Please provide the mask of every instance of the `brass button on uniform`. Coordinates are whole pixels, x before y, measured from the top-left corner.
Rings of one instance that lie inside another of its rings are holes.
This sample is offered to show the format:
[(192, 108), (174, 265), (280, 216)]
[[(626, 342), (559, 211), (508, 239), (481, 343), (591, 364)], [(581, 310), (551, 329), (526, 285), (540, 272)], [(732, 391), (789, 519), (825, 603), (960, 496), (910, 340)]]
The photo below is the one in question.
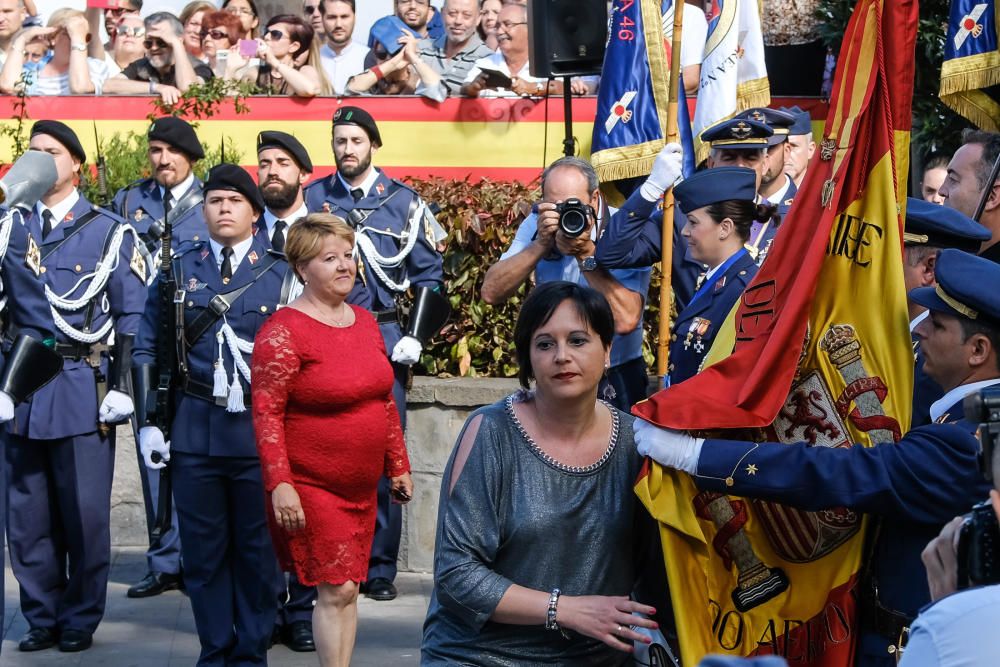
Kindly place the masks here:
[(74, 268), (76, 272), (80, 272), (82, 270), (82, 266), (79, 264), (77, 264)]
[(43, 267), (40, 267), (39, 272), (44, 274), (47, 270), (45, 266), (41, 266)]
[(263, 313), (265, 313), (268, 311), (268, 307), (265, 305), (261, 305), (260, 307), (260, 311)]
[(189, 300), (187, 303), (188, 308), (189, 307), (193, 307), (194, 305), (193, 301)]

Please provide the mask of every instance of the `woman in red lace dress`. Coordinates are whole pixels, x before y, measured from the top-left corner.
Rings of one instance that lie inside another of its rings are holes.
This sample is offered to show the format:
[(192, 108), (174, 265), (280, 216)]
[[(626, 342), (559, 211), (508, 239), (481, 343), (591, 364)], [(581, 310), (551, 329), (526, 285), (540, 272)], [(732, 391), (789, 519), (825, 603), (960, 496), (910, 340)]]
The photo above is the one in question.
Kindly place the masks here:
[(412, 483), (398, 415), (391, 393), (393, 375), (375, 319), (369, 312), (344, 302), (355, 282), (354, 233), (340, 218), (327, 214), (312, 214), (290, 227), (285, 247), (289, 263), (304, 284), (302, 295), (267, 321), (255, 340), (252, 375), (254, 425), (265, 485), (273, 510), (270, 525), (275, 548), (284, 570), (295, 572), (303, 585), (317, 585), (318, 599), (312, 616), (315, 641), (321, 665), (349, 666), (354, 643), (359, 582), (365, 581), (375, 524), (377, 483), (383, 474), (391, 478), (393, 497), (403, 503), (412, 496)]

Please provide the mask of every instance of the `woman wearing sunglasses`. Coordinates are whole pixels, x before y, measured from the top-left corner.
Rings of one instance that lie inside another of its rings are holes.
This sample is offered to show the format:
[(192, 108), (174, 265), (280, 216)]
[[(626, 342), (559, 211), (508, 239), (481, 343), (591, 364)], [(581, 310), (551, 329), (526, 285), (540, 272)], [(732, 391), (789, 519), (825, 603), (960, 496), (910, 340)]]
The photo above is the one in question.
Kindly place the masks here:
[(238, 17), (231, 13), (224, 11), (215, 11), (204, 15), (202, 19), (202, 29), (201, 33), (203, 58), (212, 70), (216, 76), (239, 79), (242, 73), (233, 71), (228, 65), (228, 58), (233, 55), (231, 51), (238, 43), (242, 36), (242, 26)]
[(318, 57), (318, 50), (313, 55), (314, 32), (311, 26), (298, 16), (287, 14), (272, 17), (263, 33), (263, 39), (259, 40), (256, 54), (261, 65), (254, 68), (244, 55), (235, 50), (229, 54), (229, 72), (245, 71), (242, 80), (254, 82), (261, 94), (273, 96), (295, 96), (308, 97), (331, 94), (331, 88), (320, 68), (310, 61)]
[(28, 95), (100, 94), (104, 81), (110, 76), (106, 62), (86, 56), (90, 36), (88, 22), (83, 12), (66, 8), (53, 11), (46, 27), (35, 27), (21, 31), (13, 41), (0, 74), (0, 93), (14, 94), (18, 89), (25, 66), (25, 47), (29, 42), (42, 38), (48, 40), (50, 57), (45, 64), (37, 68), (30, 67), (26, 82)]
[(145, 55), (144, 39), (145, 31), (143, 20), (137, 13), (129, 13), (121, 16), (116, 25), (115, 35), (111, 50), (105, 52), (105, 61), (108, 66), (112, 76), (117, 74)]

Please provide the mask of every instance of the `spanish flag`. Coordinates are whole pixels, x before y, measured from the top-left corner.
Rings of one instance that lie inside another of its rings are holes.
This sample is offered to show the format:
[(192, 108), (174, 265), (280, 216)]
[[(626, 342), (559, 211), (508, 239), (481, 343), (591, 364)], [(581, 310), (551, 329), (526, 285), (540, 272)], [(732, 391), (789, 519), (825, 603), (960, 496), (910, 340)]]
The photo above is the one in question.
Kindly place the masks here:
[[(906, 186), (917, 17), (917, 0), (859, 0), (846, 30), (823, 137), (789, 217), (779, 231), (772, 251), (730, 318), (729, 354), (691, 379), (662, 391), (633, 409), (636, 415), (661, 426), (717, 435), (720, 429), (740, 429), (737, 439), (784, 442), (809, 441), (818, 446), (893, 443), (908, 429), (913, 367), (902, 269), (903, 193)], [(793, 667), (846, 667), (854, 663), (857, 607), (852, 594), (862, 566), (865, 520), (852, 511), (834, 508), (815, 514), (771, 503), (700, 492), (689, 475), (649, 464), (635, 486), (637, 494), (660, 524), (664, 555), (684, 665), (692, 665), (708, 653), (784, 656)]]
[(1000, 21), (996, 9), (995, 0), (952, 0), (944, 48), (944, 59), (941, 73), (940, 98), (945, 104), (983, 129), (995, 132), (1000, 131)]

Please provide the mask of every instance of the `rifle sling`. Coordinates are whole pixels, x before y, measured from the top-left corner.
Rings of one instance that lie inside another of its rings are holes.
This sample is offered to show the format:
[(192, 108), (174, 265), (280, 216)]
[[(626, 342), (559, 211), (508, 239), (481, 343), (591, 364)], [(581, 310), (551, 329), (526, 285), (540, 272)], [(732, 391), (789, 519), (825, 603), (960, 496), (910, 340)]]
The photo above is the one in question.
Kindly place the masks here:
[(215, 295), (209, 302), (208, 307), (198, 315), (187, 329), (185, 337), (188, 347), (193, 346), (197, 340), (213, 327), (218, 320), (229, 311), (238, 298), (244, 294), (263, 275), (282, 258), (272, 258), (270, 262), (255, 269), (253, 279), (244, 285), (232, 291)]

